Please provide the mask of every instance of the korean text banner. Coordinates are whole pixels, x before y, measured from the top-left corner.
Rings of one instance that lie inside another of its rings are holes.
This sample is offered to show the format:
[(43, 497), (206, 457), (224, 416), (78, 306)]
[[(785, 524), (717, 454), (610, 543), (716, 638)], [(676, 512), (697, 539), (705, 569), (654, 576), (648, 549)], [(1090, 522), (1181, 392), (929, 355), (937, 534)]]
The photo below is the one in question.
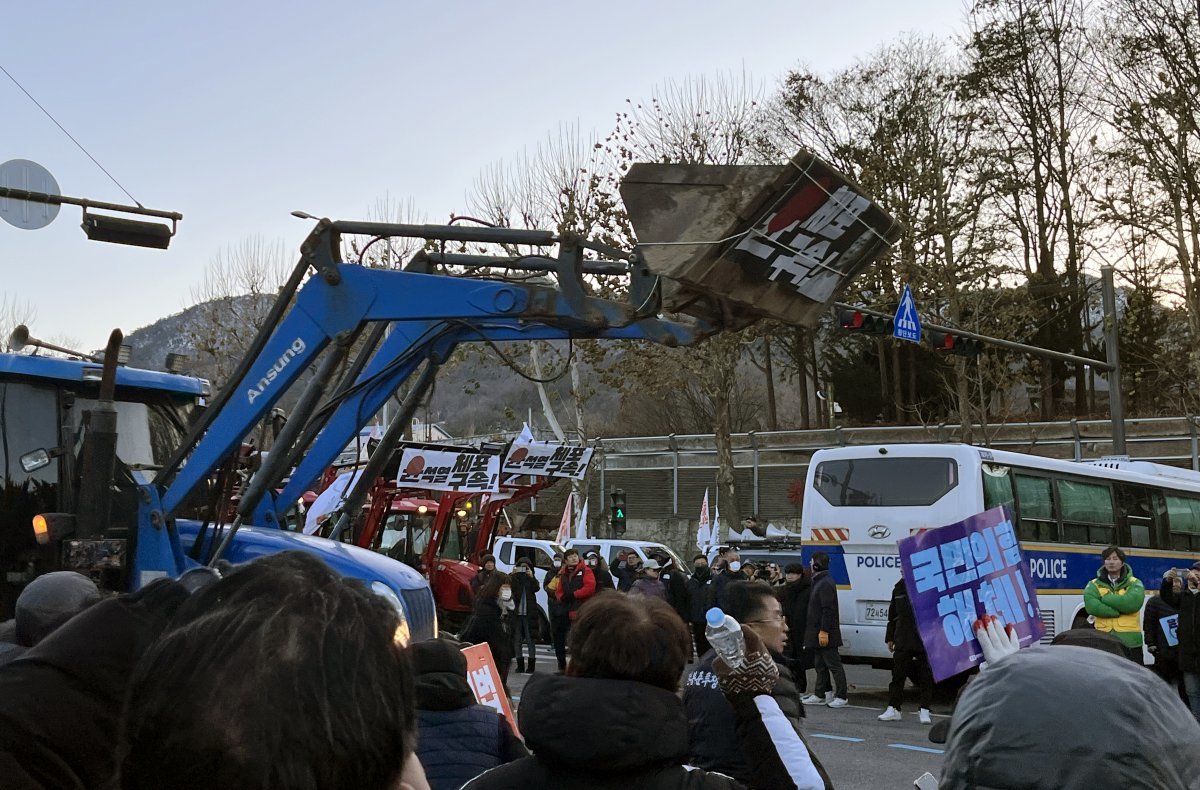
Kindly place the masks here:
[(514, 442), (504, 460), (503, 471), (506, 475), (531, 475), (549, 477), (569, 478), (579, 480), (583, 479), (593, 454), (593, 448), (541, 442)]
[(1015, 627), (1022, 648), (1041, 640), (1044, 630), (1029, 567), (1021, 553), (1010, 513), (1006, 508), (999, 507), (947, 526), (919, 533), (897, 542), (904, 578), (936, 682), (978, 665), (984, 658), (974, 632), (974, 622), (984, 614), (993, 614)]
[(397, 480), (398, 486), (438, 490), (498, 493), (500, 456), (469, 451), (426, 450), (415, 448), (404, 448)]

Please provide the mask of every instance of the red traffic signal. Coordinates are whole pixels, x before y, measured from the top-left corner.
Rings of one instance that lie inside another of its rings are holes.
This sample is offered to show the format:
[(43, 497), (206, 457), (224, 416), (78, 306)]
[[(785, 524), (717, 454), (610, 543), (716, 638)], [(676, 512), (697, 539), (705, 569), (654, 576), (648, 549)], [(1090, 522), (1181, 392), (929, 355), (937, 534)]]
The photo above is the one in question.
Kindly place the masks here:
[(840, 326), (843, 330), (874, 335), (891, 335), (893, 331), (893, 320), (865, 313), (859, 310), (845, 309), (839, 311), (839, 320)]
[(944, 352), (962, 356), (977, 356), (983, 351), (983, 342), (959, 336), (952, 333), (929, 331), (929, 342), (935, 352)]

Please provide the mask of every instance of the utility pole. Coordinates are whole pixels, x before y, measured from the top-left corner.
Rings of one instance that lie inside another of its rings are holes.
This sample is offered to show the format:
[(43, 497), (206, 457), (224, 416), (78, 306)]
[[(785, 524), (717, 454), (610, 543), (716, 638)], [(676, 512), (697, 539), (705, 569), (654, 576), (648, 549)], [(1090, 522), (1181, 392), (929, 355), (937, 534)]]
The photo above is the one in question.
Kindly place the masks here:
[(1123, 410), (1122, 383), (1119, 353), (1119, 336), (1114, 283), (1114, 271), (1112, 266), (1105, 265), (1101, 267), (1102, 281), (1102, 295), (1107, 362), (1110, 367), (1108, 379), (1110, 417), (1112, 424), (1112, 445), (1114, 455), (1126, 455), (1126, 442)]

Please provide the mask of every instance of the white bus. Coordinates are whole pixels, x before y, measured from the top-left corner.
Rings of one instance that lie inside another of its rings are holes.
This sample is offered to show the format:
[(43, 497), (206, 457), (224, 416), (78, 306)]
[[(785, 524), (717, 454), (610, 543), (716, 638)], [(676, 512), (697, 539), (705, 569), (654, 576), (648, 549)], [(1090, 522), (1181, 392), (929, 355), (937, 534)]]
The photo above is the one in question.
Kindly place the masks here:
[(917, 532), (947, 525), (1002, 504), (1011, 508), (1038, 595), (1047, 641), (1056, 633), (1085, 623), (1082, 590), (1101, 566), (1101, 550), (1112, 543), (1125, 549), (1131, 569), (1149, 591), (1157, 590), (1167, 569), (1190, 567), (1200, 553), (1200, 473), (1145, 461), (1113, 460), (1074, 462), (958, 444), (900, 444), (836, 448), (815, 452), (808, 470), (802, 509), (802, 535), (806, 561), (815, 550), (829, 553), (831, 574), (838, 585), (844, 656), (869, 660), (890, 657), (883, 639), (891, 591), (902, 574), (896, 542)]

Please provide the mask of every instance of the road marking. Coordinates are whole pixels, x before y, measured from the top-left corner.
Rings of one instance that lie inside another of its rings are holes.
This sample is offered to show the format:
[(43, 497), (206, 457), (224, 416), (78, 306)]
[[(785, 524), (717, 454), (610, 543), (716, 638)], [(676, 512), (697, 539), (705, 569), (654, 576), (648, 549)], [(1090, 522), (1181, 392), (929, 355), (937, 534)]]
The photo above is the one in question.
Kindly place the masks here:
[(888, 744), (888, 747), (902, 749), (934, 754), (944, 754), (944, 750), (926, 747), (917, 746), (905, 744)]
[(861, 738), (850, 737), (819, 733), (810, 733), (811, 737), (851, 742), (862, 742), (865, 740)]

